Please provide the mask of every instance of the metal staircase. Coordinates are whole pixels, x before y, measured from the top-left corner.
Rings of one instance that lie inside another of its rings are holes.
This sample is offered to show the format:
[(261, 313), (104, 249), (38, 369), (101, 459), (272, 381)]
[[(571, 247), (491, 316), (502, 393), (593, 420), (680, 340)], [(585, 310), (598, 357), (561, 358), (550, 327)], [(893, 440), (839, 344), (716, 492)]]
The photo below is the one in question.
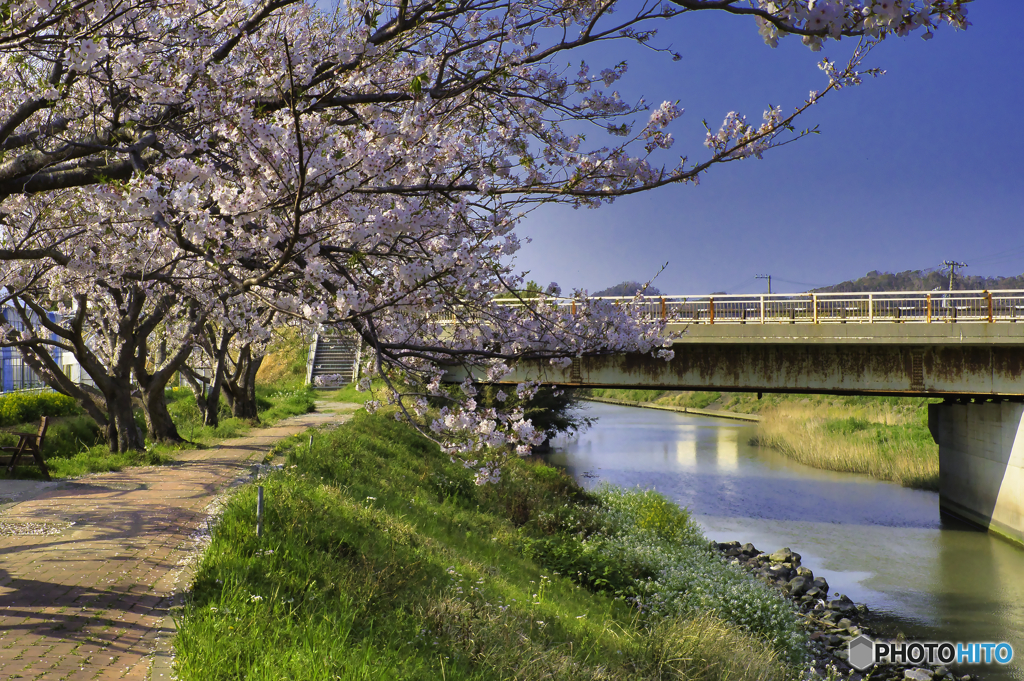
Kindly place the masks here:
[(307, 384), (316, 385), (317, 376), (341, 375), (341, 384), (355, 382), (358, 378), (362, 342), (361, 339), (353, 335), (327, 335), (315, 334), (311, 343), (307, 363)]

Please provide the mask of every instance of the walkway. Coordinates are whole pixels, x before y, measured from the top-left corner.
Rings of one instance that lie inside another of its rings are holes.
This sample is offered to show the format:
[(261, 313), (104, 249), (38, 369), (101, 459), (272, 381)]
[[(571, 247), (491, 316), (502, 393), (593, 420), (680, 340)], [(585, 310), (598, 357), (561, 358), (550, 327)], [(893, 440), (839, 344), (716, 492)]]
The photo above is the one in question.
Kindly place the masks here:
[[(292, 418), (246, 437), (225, 441), (217, 448), (179, 453), (176, 464), (92, 475), (66, 482), (42, 485), (39, 493), (0, 512), (0, 679), (84, 680), (89, 679), (170, 679), (169, 639), (174, 627), (169, 614), (173, 596), (187, 587), (184, 566), (208, 507), (222, 488), (245, 473), (250, 464), (261, 460), (277, 440), (316, 425), (347, 420), (349, 412), (339, 410), (358, 405), (326, 404), (317, 406), (325, 411)], [(5, 494), (4, 482), (0, 480), (0, 495)]]

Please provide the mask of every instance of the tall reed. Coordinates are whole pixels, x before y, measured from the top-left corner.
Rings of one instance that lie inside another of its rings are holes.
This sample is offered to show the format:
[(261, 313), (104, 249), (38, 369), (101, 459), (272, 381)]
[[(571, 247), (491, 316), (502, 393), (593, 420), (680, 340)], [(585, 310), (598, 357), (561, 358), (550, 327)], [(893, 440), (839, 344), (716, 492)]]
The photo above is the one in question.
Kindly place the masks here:
[(937, 490), (939, 478), (938, 448), (928, 432), (923, 407), (883, 403), (845, 404), (782, 402), (762, 412), (755, 443), (771, 447), (802, 464), (831, 471), (860, 473), (913, 488)]

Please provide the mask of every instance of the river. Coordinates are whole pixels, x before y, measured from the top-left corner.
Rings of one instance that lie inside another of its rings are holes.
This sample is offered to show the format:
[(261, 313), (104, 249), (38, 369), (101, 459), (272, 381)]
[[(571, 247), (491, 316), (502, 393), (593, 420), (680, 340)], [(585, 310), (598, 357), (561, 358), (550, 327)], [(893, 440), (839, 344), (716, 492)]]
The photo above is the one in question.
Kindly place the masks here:
[(798, 464), (771, 450), (748, 444), (756, 432), (756, 424), (590, 402), (587, 414), (598, 418), (597, 424), (574, 440), (557, 440), (549, 462), (562, 467), (588, 488), (602, 483), (655, 489), (690, 510), (712, 540), (750, 542), (762, 551), (788, 547), (801, 554), (803, 565), (827, 579), (832, 589), (866, 605), (880, 618), (879, 626), (889, 631), (902, 630), (909, 638), (971, 642), (1006, 641), (1014, 645), (1015, 657), (1009, 667), (964, 668), (986, 679), (1024, 679), (1024, 550), (963, 524), (940, 517), (937, 493), (908, 489), (859, 475), (826, 472)]

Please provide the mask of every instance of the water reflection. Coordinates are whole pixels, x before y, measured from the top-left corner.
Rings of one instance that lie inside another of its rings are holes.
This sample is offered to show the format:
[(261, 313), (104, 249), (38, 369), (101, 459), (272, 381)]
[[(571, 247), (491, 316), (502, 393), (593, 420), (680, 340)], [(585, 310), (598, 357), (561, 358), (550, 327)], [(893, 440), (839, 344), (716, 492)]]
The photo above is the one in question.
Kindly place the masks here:
[(787, 546), (802, 554), (805, 566), (826, 577), (834, 588), (880, 612), (892, 614), (908, 636), (955, 641), (1011, 641), (1017, 657), (1010, 669), (983, 668), (985, 679), (1008, 678), (1024, 680), (1024, 551), (962, 524), (940, 519), (937, 495), (851, 475), (815, 470), (748, 443), (757, 428), (750, 424), (594, 403), (589, 414), (600, 418), (596, 426), (575, 441), (556, 442), (557, 451), (550, 456), (551, 462), (562, 466), (589, 487), (602, 482), (656, 489), (690, 509), (713, 539), (749, 541), (766, 550)]

